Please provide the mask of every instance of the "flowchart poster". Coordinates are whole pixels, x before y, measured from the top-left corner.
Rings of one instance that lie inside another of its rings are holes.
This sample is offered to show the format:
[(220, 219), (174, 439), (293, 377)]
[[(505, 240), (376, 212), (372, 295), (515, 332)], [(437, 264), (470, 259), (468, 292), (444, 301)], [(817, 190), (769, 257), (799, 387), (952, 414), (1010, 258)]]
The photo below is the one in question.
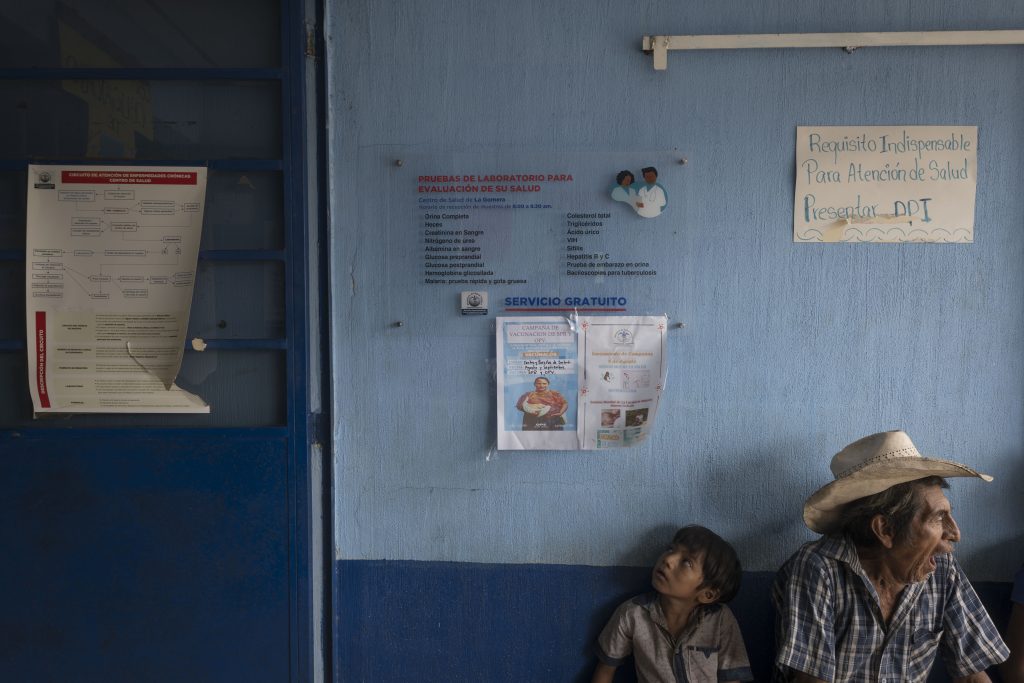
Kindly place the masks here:
[(974, 213), (977, 178), (977, 126), (852, 126), (844, 127), (797, 127), (794, 218), (794, 242), (922, 242), (973, 243)]
[(30, 391), (36, 413), (187, 413), (210, 412), (207, 403), (173, 384), (182, 361), (203, 219), (207, 170), (201, 167), (29, 166), (28, 176), (26, 255), (26, 304)]

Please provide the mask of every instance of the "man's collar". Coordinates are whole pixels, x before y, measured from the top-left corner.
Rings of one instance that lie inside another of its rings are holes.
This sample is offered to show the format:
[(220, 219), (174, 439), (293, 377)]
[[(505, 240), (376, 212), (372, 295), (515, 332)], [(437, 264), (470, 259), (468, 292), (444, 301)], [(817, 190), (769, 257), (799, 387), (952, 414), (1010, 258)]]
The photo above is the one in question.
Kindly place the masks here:
[(818, 547), (820, 554), (848, 565), (854, 573), (860, 575), (868, 584), (872, 584), (862, 564), (854, 543), (848, 536), (841, 534), (837, 535), (825, 535), (819, 542)]
[(854, 543), (846, 535), (825, 535), (818, 542), (818, 549), (819, 553), (825, 556), (851, 565), (855, 563), (859, 566), (859, 561)]
[[(818, 553), (846, 564), (855, 575), (859, 576), (869, 594), (877, 606), (879, 602), (878, 594), (875, 585), (868, 576), (861, 562), (854, 543), (847, 535), (827, 535), (818, 541)], [(934, 572), (922, 581), (908, 584), (901, 594), (896, 604), (895, 611), (890, 620), (890, 625), (899, 623), (905, 618), (911, 606), (916, 603), (917, 597), (923, 589), (926, 583), (934, 580)], [(942, 560), (938, 557), (937, 562)]]

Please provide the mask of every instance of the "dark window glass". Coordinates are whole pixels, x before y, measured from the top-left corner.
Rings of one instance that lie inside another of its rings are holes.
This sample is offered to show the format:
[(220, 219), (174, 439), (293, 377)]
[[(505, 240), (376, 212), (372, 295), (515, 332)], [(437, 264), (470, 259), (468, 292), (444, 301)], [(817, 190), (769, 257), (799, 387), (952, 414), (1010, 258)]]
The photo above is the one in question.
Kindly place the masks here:
[[(276, 339), (285, 337), (284, 267), (282, 262), (215, 262), (201, 261), (197, 271), (188, 331), (188, 339), (195, 337), (207, 339)], [(24, 306), (25, 278), (24, 263), (17, 261), (0, 261), (0, 289), (9, 305), (0, 307), (0, 340), (25, 339), (25, 311)]]
[(25, 310), (24, 263), (19, 261), (0, 261), (0, 290), (3, 294), (2, 299), (5, 303), (0, 309), (0, 340), (7, 340), (24, 339), (26, 331)]
[(64, 81), (0, 81), (0, 128), (7, 133), (0, 137), (0, 158), (81, 160), (154, 159), (201, 161), (211, 159), (275, 159), (281, 157), (280, 85), (275, 81), (156, 81), (68, 80)]
[[(208, 176), (204, 225), (201, 248), (219, 250), (244, 249), (277, 250), (284, 246), (282, 173), (278, 172), (245, 172), (209, 171)], [(0, 250), (23, 250), (25, 246), (27, 181), (25, 171), (0, 171)]]
[(40, 427), (134, 427), (157, 426), (237, 427), (284, 426), (287, 420), (285, 353), (276, 351), (208, 351), (200, 352), (186, 352), (177, 381), (179, 386), (200, 396), (211, 405), (211, 414), (173, 415), (139, 415), (123, 414), (101, 415), (66, 415), (50, 414), (33, 421), (31, 400), (28, 387), (27, 360), (25, 352), (0, 352), (0, 384), (8, 389), (0, 393), (0, 428), (33, 426)]
[(197, 272), (187, 338), (199, 337), (206, 339), (272, 339), (285, 337), (284, 266), (283, 262), (219, 262), (201, 261)]
[(24, 250), (25, 246), (27, 181), (25, 171), (0, 172), (0, 250)]
[(280, 21), (279, 0), (99, 0), (39, 0), (35, 2), (0, 2), (0, 18), (4, 39), (0, 44), (0, 64), (12, 67), (98, 67), (268, 68), (280, 66)]
[(225, 172), (211, 171), (208, 176), (204, 225), (201, 249), (282, 249), (284, 244), (282, 173), (276, 172)]

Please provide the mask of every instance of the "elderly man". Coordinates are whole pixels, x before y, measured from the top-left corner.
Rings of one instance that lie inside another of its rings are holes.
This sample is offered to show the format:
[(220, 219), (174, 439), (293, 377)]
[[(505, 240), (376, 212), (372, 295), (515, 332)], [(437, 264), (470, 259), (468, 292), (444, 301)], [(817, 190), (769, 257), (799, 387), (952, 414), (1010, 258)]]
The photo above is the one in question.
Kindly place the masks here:
[(789, 681), (881, 682), (926, 681), (937, 649), (954, 681), (989, 682), (985, 669), (1006, 659), (1009, 652), (951, 551), (961, 536), (944, 491), (948, 477), (992, 478), (956, 462), (922, 457), (904, 431), (874, 434), (854, 442), (835, 455), (830, 466), (836, 479), (813, 494), (804, 505), (804, 521), (810, 529), (825, 536), (804, 546), (780, 569), (771, 596), (777, 612), (776, 680)]

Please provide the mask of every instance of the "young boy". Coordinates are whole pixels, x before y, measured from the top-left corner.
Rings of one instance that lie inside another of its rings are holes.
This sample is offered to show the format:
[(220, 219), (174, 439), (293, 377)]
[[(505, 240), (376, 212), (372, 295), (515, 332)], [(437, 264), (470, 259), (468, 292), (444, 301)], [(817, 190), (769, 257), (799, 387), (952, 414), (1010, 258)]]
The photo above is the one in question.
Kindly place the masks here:
[(740, 563), (732, 546), (716, 534), (701, 526), (691, 525), (680, 528), (652, 571), (652, 585), (656, 592), (635, 597), (619, 606), (599, 637), (597, 652), (599, 661), (591, 683), (610, 683), (618, 666), (632, 653), (634, 657), (638, 681), (652, 683), (750, 681), (753, 677), (739, 627), (729, 608), (723, 605), (737, 594), (741, 577)]

